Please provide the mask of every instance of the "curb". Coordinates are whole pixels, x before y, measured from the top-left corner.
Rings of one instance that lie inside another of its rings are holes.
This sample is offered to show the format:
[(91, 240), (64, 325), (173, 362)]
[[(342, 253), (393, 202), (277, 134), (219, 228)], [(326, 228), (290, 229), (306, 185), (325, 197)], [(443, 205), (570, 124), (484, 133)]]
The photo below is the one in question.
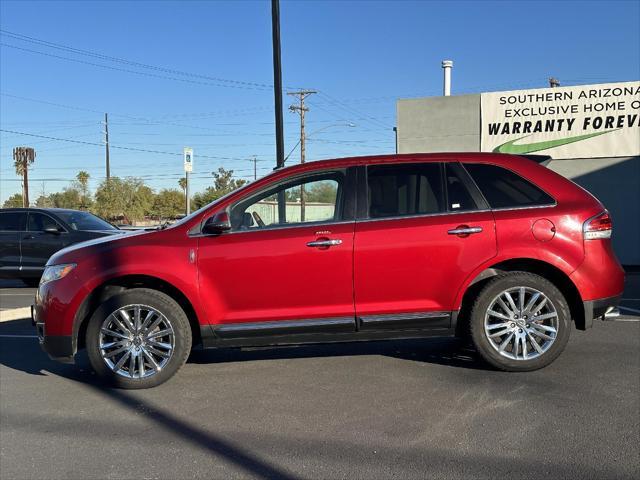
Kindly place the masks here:
[(31, 319), (31, 311), (30, 307), (24, 307), (22, 308), (17, 308), (0, 311), (0, 322), (12, 321), (14, 320)]

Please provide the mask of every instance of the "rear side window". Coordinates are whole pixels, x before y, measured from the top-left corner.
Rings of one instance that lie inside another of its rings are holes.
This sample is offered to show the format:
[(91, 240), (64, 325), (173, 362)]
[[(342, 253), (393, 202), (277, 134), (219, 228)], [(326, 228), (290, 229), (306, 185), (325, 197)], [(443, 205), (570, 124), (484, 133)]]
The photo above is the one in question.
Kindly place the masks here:
[(414, 164), (371, 166), (367, 168), (369, 199), (369, 218), (378, 218), (437, 213), (444, 211), (444, 204), (440, 163), (424, 163), (422, 164)]
[(0, 212), (0, 231), (25, 231), (26, 216), (27, 216), (26, 212)]
[[(465, 177), (468, 178), (466, 173), (458, 163), (445, 163), (445, 177), (447, 196), (447, 209), (451, 212), (477, 210), (479, 206), (471, 191), (467, 187), (470, 182), (468, 179), (465, 183)], [(477, 190), (473, 187), (476, 192), (476, 197), (478, 197)]]
[(554, 203), (554, 199), (539, 188), (515, 173), (504, 168), (493, 165), (481, 164), (464, 164), (464, 166), (477, 184), (492, 209), (550, 205)]

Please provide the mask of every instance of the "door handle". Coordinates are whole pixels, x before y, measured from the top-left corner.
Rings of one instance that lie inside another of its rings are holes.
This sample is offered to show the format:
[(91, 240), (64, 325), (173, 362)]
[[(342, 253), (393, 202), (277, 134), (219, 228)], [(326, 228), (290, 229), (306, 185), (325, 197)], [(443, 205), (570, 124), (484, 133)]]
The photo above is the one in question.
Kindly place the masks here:
[(323, 240), (319, 240), (308, 242), (306, 245), (309, 247), (323, 248), (327, 248), (332, 246), (336, 246), (342, 244), (342, 240), (338, 239), (327, 239)]
[(24, 240), (34, 239), (35, 237), (34, 235), (30, 234), (23, 237), (23, 241)]
[(454, 229), (448, 230), (448, 235), (458, 235), (467, 236), (473, 234), (479, 233), (483, 231), (482, 227), (477, 226), (471, 227), (465, 225), (461, 225)]

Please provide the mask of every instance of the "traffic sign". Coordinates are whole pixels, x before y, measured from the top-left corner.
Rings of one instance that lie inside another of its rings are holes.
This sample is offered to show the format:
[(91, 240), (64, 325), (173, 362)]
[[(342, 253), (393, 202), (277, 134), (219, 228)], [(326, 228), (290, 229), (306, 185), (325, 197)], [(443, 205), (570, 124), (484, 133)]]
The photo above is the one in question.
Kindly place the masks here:
[(193, 170), (193, 149), (190, 147), (184, 147), (183, 151), (184, 159), (184, 171), (187, 172), (192, 172)]

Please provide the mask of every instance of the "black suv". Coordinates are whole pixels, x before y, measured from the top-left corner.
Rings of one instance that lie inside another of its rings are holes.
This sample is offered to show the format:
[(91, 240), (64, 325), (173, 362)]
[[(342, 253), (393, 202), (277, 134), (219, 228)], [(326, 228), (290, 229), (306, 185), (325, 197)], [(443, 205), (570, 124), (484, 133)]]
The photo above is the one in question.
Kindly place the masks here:
[(64, 209), (20, 208), (0, 209), (0, 278), (18, 278), (30, 285), (37, 285), (49, 257), (60, 249), (76, 243), (107, 235), (123, 232), (102, 219), (88, 212)]

